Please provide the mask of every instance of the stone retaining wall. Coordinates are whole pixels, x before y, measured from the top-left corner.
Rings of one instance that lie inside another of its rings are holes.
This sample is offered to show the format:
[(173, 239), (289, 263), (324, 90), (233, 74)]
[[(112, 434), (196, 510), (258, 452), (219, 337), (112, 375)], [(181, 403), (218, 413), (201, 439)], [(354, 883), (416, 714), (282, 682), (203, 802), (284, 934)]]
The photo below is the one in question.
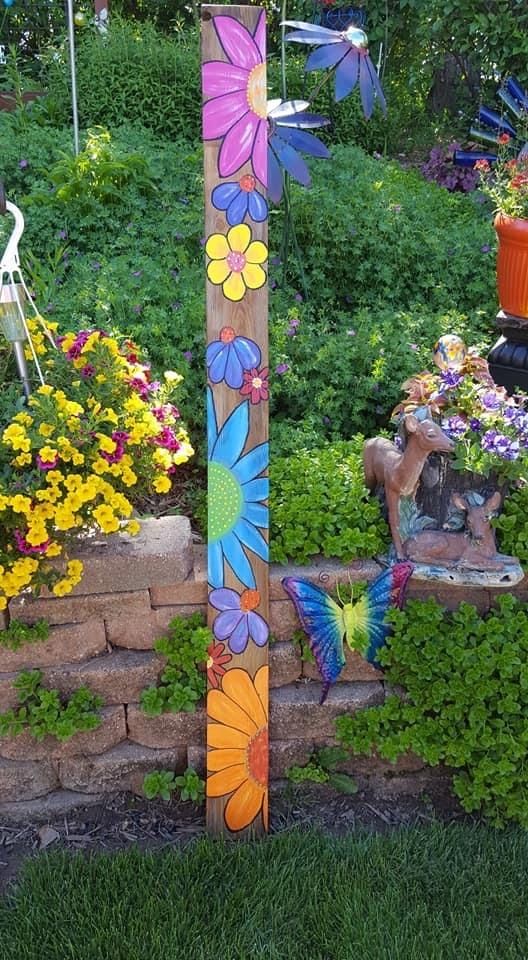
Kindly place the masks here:
[[(138, 708), (141, 691), (158, 680), (165, 659), (152, 651), (154, 641), (162, 635), (172, 617), (206, 609), (207, 590), (204, 550), (193, 547), (189, 522), (180, 516), (145, 521), (138, 538), (112, 537), (78, 552), (86, 567), (83, 580), (69, 597), (19, 597), (9, 605), (9, 615), (30, 624), (44, 617), (51, 626), (48, 640), (12, 651), (0, 646), (0, 713), (16, 705), (13, 681), (20, 670), (40, 668), (44, 684), (69, 694), (83, 684), (103, 698), (102, 723), (95, 731), (80, 733), (62, 744), (50, 737), (39, 743), (28, 734), (0, 739), (0, 816), (51, 816), (81, 803), (96, 802), (109, 791), (128, 790), (140, 793), (144, 774), (163, 767), (181, 772), (190, 764), (203, 774), (205, 718), (203, 705), (195, 712), (149, 717)], [(270, 646), (270, 687), (271, 779), (281, 778), (290, 765), (306, 763), (313, 750), (332, 741), (336, 716), (382, 703), (388, 691), (380, 675), (357, 654), (347, 651), (347, 665), (324, 705), (319, 707), (320, 685), (313, 664), (302, 662), (298, 646), (290, 640), (298, 624), (292, 602), (285, 597), (280, 581), (284, 575), (308, 577), (330, 589), (337, 582), (372, 579), (380, 571), (376, 562), (357, 562), (346, 568), (325, 560), (308, 567), (271, 567), (270, 611), (271, 629), (275, 641)], [(417, 792), (438, 775), (412, 756), (392, 765), (373, 759), (356, 758), (347, 768), (359, 779), (373, 778), (379, 792)], [(463, 598), (484, 612), (492, 605), (494, 591), (477, 588), (422, 586), (412, 581), (408, 596), (433, 595), (448, 608), (455, 608)], [(528, 587), (524, 581), (514, 592), (528, 599)], [(0, 614), (0, 630), (7, 626), (8, 616)]]

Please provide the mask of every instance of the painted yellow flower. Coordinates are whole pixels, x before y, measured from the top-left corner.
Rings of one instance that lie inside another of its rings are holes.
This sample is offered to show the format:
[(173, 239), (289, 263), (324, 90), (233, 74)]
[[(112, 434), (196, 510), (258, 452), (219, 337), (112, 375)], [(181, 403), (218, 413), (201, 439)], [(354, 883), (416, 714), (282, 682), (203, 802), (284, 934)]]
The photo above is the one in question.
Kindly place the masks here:
[(222, 681), (222, 690), (209, 690), (207, 705), (209, 719), (216, 722), (208, 723), (207, 734), (208, 751), (207, 758), (208, 776), (206, 789), (208, 797), (222, 797), (230, 795), (225, 807), (224, 816), (226, 825), (231, 832), (238, 831), (250, 825), (261, 812), (266, 827), (268, 812), (268, 666), (264, 665), (256, 671), (254, 682), (245, 670), (237, 668), (228, 670)]
[(251, 241), (251, 228), (247, 224), (243, 223), (231, 228), (226, 235), (220, 234), (213, 234), (208, 238), (205, 249), (210, 261), (207, 266), (207, 274), (211, 283), (222, 286), (224, 296), (230, 301), (239, 301), (244, 297), (247, 288), (256, 290), (266, 283), (266, 273), (261, 265), (267, 260), (268, 253), (266, 245), (261, 241)]

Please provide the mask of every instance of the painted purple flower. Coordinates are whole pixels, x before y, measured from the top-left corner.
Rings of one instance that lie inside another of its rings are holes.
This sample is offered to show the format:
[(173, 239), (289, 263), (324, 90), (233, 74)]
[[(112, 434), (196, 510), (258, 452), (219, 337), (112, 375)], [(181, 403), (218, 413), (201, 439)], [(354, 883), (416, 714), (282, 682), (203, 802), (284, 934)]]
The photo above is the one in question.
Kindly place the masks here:
[(268, 207), (266, 199), (256, 188), (256, 179), (250, 174), (245, 174), (236, 182), (225, 182), (217, 186), (212, 192), (211, 198), (213, 206), (217, 209), (226, 212), (226, 220), (231, 227), (241, 224), (247, 215), (255, 222), (263, 222), (268, 216)]
[(216, 609), (220, 611), (213, 624), (213, 632), (216, 639), (220, 641), (227, 641), (232, 653), (239, 654), (246, 650), (250, 636), (257, 646), (263, 647), (268, 640), (269, 632), (268, 623), (254, 610), (260, 603), (260, 593), (254, 589), (246, 589), (240, 595), (234, 590), (226, 588), (212, 590), (209, 596), (209, 603)]
[(308, 112), (309, 102), (297, 100), (283, 101), (279, 99), (270, 101), (267, 108), (268, 114), (268, 194), (273, 203), (279, 203), (282, 197), (283, 185), (282, 169), (303, 186), (309, 187), (311, 182), (309, 170), (299, 151), (310, 156), (328, 159), (330, 155), (328, 148), (312, 134), (307, 132), (307, 128), (319, 128), (326, 125), (330, 122), (327, 118)]
[(203, 137), (205, 141), (223, 139), (218, 156), (218, 171), (221, 178), (228, 178), (250, 160), (255, 177), (263, 184), (267, 185), (266, 155), (267, 135), (265, 16), (264, 10), (259, 17), (253, 34), (233, 17), (221, 15), (213, 17), (214, 28), (227, 61), (211, 61), (204, 63), (202, 73), (203, 94), (207, 99), (203, 109)]
[(352, 23), (343, 31), (329, 29), (315, 24), (298, 21), (286, 21), (284, 25), (295, 27), (295, 32), (287, 35), (286, 40), (320, 47), (309, 55), (305, 67), (306, 71), (335, 67), (335, 100), (339, 101), (352, 92), (358, 81), (364, 115), (369, 119), (373, 110), (375, 98), (378, 98), (382, 111), (386, 114), (386, 102), (377, 73), (368, 53), (368, 39), (365, 33)]
[(218, 340), (213, 341), (207, 346), (206, 359), (209, 379), (214, 383), (219, 383), (225, 380), (226, 384), (233, 389), (238, 389), (242, 386), (244, 379), (244, 371), (259, 367), (261, 360), (261, 350), (255, 342), (245, 337), (237, 336), (233, 328), (226, 326), (221, 329)]
[(464, 436), (467, 431), (468, 427), (467, 421), (458, 415), (455, 415), (450, 417), (442, 422), (442, 428), (449, 437), (454, 440), (458, 439)]

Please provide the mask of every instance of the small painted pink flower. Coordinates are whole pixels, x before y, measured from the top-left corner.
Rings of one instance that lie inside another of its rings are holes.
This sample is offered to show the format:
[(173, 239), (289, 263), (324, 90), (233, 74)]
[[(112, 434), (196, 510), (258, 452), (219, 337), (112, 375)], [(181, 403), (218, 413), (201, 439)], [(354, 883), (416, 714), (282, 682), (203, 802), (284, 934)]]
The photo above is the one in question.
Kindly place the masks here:
[(257, 404), (262, 401), (267, 401), (269, 398), (269, 387), (268, 383), (269, 371), (268, 366), (258, 371), (256, 367), (248, 371), (243, 371), (244, 382), (240, 390), (240, 394), (244, 396), (249, 396), (251, 404)]

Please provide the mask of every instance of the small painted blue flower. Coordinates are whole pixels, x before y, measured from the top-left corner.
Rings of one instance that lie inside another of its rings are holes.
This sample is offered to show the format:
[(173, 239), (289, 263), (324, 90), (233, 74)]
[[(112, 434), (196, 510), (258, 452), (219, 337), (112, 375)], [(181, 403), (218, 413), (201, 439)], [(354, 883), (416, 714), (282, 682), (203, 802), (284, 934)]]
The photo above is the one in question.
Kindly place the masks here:
[(257, 181), (251, 174), (245, 174), (236, 182), (227, 182), (220, 184), (213, 190), (211, 198), (213, 206), (218, 210), (225, 211), (228, 224), (234, 226), (241, 224), (248, 214), (251, 219), (256, 222), (263, 222), (268, 217), (268, 207), (266, 199), (256, 188)]
[(232, 413), (218, 430), (212, 390), (207, 388), (208, 415), (208, 575), (211, 588), (218, 589), (225, 586), (224, 560), (242, 584), (249, 589), (257, 588), (254, 572), (246, 551), (247, 548), (264, 561), (268, 561), (268, 545), (260, 530), (269, 528), (268, 509), (263, 502), (268, 498), (269, 480), (261, 475), (268, 465), (269, 443), (261, 443), (242, 456), (249, 433), (249, 401), (243, 401)]
[(261, 361), (261, 350), (255, 342), (245, 337), (237, 336), (233, 328), (226, 326), (221, 329), (218, 340), (213, 341), (207, 346), (206, 359), (209, 379), (214, 383), (219, 383), (225, 380), (226, 384), (233, 389), (239, 389), (243, 383), (245, 370), (250, 370), (259, 366)]

